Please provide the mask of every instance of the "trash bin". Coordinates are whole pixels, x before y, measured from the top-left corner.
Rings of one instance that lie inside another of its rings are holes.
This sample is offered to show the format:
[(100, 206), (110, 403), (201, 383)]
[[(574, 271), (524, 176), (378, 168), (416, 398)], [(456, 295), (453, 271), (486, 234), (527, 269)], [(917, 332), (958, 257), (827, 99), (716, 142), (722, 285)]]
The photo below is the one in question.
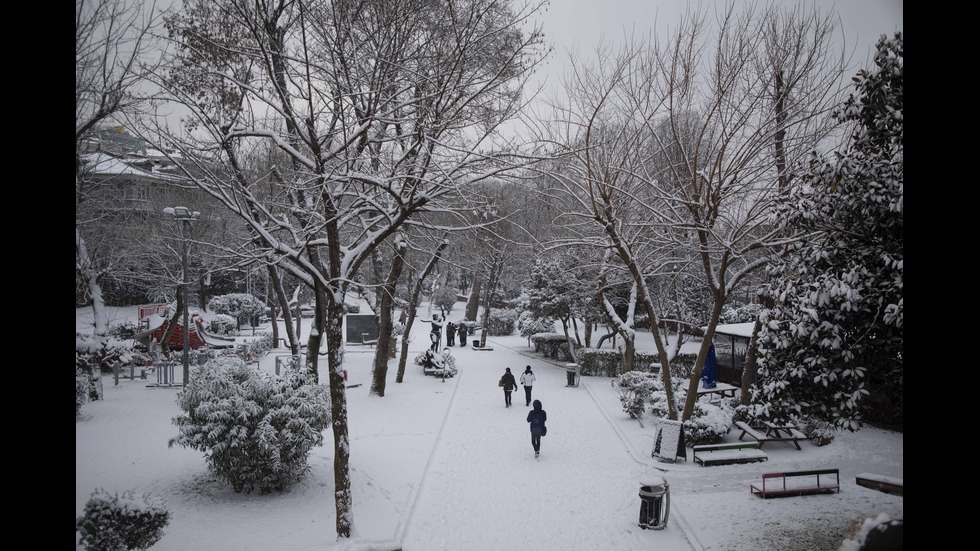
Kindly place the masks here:
[(577, 374), (577, 363), (567, 363), (565, 365), (567, 382), (566, 387), (578, 387)]
[(480, 340), (478, 339), (472, 341), (472, 346), (476, 348), (480, 348)]
[(639, 526), (643, 529), (661, 530), (666, 528), (669, 511), (669, 486), (666, 480), (662, 478), (655, 478), (641, 484), (639, 494), (641, 501), (639, 517)]

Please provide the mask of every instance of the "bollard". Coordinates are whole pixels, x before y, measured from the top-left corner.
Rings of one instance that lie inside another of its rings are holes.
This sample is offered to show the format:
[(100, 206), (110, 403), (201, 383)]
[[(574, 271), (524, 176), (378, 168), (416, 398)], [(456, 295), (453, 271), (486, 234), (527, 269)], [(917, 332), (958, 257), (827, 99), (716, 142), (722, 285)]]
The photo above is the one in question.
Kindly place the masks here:
[(666, 528), (669, 512), (669, 485), (665, 479), (657, 477), (641, 483), (639, 494), (641, 504), (638, 524), (643, 529), (662, 530)]

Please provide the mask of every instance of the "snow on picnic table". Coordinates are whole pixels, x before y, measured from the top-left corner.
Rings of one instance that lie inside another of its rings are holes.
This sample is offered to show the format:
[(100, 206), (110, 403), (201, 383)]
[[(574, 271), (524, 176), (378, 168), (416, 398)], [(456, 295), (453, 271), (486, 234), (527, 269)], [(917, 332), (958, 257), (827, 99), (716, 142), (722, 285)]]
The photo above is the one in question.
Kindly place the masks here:
[[(348, 402), (355, 532), (351, 541), (335, 543), (332, 444), (328, 429), (325, 445), (312, 451), (308, 475), (281, 494), (238, 494), (208, 472), (202, 452), (166, 445), (177, 432), (170, 419), (179, 415), (174, 389), (148, 389), (145, 381), (122, 381), (115, 387), (111, 376), (104, 377), (105, 401), (85, 404), (76, 422), (76, 517), (94, 490), (152, 492), (163, 496), (174, 517), (154, 551), (233, 550), (391, 549), (399, 545), (407, 551), (500, 549), (579, 549), (746, 550), (839, 550), (845, 530), (856, 518), (881, 514), (903, 519), (903, 498), (856, 485), (855, 475), (868, 472), (901, 479), (903, 474), (903, 434), (871, 428), (839, 434), (830, 445), (819, 448), (805, 441), (801, 452), (787, 442), (767, 445), (768, 462), (702, 467), (691, 461), (666, 464), (650, 457), (655, 432), (654, 419), (645, 416), (642, 425), (623, 413), (611, 378), (584, 377), (579, 388), (566, 388), (564, 363), (552, 362), (533, 352), (522, 337), (491, 337), (492, 352), (454, 347), (458, 376), (444, 380), (424, 375), (412, 360), (428, 342), (426, 325), (413, 339), (404, 383), (394, 383), (397, 362), (390, 362), (386, 397), (369, 395), (373, 348), (349, 345), (345, 365), (349, 374)], [(841, 492), (837, 494), (763, 500), (748, 491), (764, 472), (840, 468)], [(533, 392), (548, 413), (549, 434), (542, 439), (542, 455), (536, 460), (531, 447), (522, 388), (513, 393), (513, 408), (504, 408), (503, 394), (496, 383), (506, 366), (517, 374), (530, 364), (538, 377)], [(670, 517), (663, 532), (639, 529), (639, 484), (653, 475), (663, 477), (670, 485)], [(273, 371), (278, 350), (263, 358), (258, 368)], [(725, 441), (737, 441), (739, 430), (731, 431)]]

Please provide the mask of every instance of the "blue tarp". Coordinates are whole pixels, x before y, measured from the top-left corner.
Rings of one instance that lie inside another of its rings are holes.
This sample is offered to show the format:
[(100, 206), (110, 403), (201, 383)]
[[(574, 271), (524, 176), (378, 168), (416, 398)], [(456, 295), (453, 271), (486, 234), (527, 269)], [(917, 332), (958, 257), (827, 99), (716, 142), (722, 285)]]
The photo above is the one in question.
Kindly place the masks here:
[(701, 381), (702, 379), (703, 384), (702, 388), (708, 389), (717, 387), (717, 363), (715, 349), (714, 345), (712, 344), (709, 349), (702, 372)]

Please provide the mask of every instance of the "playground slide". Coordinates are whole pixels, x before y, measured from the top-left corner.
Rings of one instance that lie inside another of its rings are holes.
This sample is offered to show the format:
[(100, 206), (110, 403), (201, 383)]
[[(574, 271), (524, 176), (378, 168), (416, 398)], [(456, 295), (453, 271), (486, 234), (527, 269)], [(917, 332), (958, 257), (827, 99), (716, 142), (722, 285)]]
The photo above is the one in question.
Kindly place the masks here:
[(208, 347), (219, 348), (226, 348), (235, 346), (235, 340), (211, 335), (204, 329), (202, 319), (199, 317), (195, 317), (195, 326), (197, 334)]

